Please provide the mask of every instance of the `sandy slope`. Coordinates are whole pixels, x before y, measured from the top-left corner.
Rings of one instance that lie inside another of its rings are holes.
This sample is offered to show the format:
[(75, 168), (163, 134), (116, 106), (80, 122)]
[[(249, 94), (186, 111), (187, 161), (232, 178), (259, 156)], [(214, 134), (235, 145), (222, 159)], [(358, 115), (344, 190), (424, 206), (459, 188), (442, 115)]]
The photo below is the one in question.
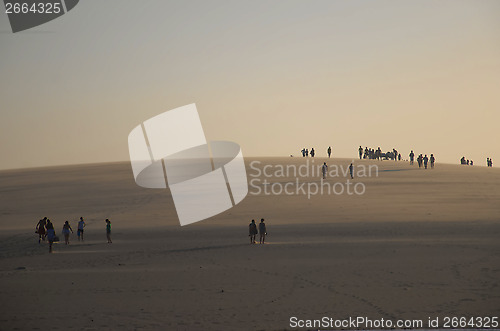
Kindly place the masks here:
[[(51, 327), (58, 329), (130, 329), (209, 330), (236, 329), (251, 330), (290, 329), (289, 317), (312, 319), (327, 316), (340, 319), (365, 315), (374, 319), (420, 319), (427, 321), (428, 317), (498, 316), (500, 304), (500, 218), (500, 170), (439, 164), (432, 170), (415, 169), (406, 163), (357, 161), (354, 164), (379, 164), (378, 176), (353, 179), (366, 185), (364, 195), (302, 195), (265, 195), (262, 190), (276, 183), (293, 183), (296, 178), (272, 176), (267, 185), (255, 182), (246, 199), (231, 210), (191, 226), (180, 228), (168, 190), (148, 190), (135, 186), (128, 163), (63, 167), (0, 172), (0, 237), (0, 295), (9, 301), (0, 312), (0, 329), (27, 329)], [(78, 244), (75, 234), (70, 245), (56, 244), (55, 254), (48, 255), (46, 245), (38, 245), (34, 232), (36, 221), (44, 215), (53, 219), (58, 233), (65, 219), (75, 221), (80, 215), (87, 218), (87, 241)], [(251, 218), (266, 217), (269, 245), (248, 245), (247, 225)], [(306, 162), (303, 158), (259, 159), (262, 164), (246, 167), (250, 179), (255, 179), (259, 168), (272, 164), (275, 171), (279, 164), (300, 166)], [(113, 220), (113, 245), (105, 244), (104, 218)], [(352, 160), (327, 160), (332, 170), (335, 165), (346, 167)], [(321, 183), (318, 176), (299, 177), (299, 183)], [(346, 177), (327, 178), (327, 183), (346, 182)], [(326, 159), (317, 159), (314, 164), (320, 164)]]

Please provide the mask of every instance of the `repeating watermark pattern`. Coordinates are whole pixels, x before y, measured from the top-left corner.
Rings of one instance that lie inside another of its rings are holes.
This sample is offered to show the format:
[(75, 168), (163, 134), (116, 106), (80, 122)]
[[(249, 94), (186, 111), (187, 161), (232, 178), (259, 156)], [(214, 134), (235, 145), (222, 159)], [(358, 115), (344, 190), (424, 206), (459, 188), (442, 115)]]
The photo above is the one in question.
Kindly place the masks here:
[(310, 200), (312, 196), (319, 195), (340, 195), (344, 194), (351, 195), (363, 195), (366, 191), (366, 186), (362, 179), (370, 177), (378, 177), (379, 170), (377, 165), (373, 164), (341, 165), (334, 164), (329, 166), (325, 164), (318, 164), (311, 162), (307, 159), (305, 163), (299, 165), (291, 164), (263, 165), (261, 161), (252, 161), (250, 164), (250, 179), (249, 183), (251, 195), (304, 195)]
[(79, 2), (79, 0), (4, 0), (5, 12), (8, 16), (10, 22), (11, 28), (14, 33), (35, 27), (48, 22), (63, 15), (75, 7)]
[(248, 185), (243, 156), (239, 145), (235, 143), (226, 141), (218, 141), (207, 143), (195, 104), (191, 104), (165, 112), (147, 120), (133, 129), (130, 133), (128, 139), (130, 157), (133, 173), (136, 183), (140, 186), (148, 188), (164, 188), (169, 187), (181, 225), (187, 225), (213, 216), (233, 207), (244, 199), (248, 192)]

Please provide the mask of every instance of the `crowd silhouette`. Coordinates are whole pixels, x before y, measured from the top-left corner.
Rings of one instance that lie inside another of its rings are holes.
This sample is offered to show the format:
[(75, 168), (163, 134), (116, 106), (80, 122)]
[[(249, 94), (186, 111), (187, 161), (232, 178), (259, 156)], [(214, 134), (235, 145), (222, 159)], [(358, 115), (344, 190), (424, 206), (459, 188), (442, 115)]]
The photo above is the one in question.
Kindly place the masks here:
[[(391, 151), (383, 152), (382, 151), (381, 147), (374, 148), (368, 147), (363, 148), (361, 144), (357, 150), (360, 161), (361, 160), (385, 160), (402, 161), (403, 159), (402, 155), (394, 147)], [(410, 165), (414, 165), (414, 161), (417, 161), (418, 167), (426, 169), (430, 168), (433, 169), (436, 161), (434, 154), (427, 155), (422, 153), (417, 156), (412, 149), (408, 156)], [(309, 148), (304, 148), (300, 151), (303, 157), (315, 157), (316, 153), (314, 148), (308, 149)], [(464, 155), (460, 160), (461, 165), (468, 165), (473, 166), (475, 161), (466, 159)], [(328, 158), (332, 158), (332, 148), (330, 145), (326, 151)], [(492, 167), (493, 163), (492, 159), (488, 157), (486, 161), (488, 167)]]
[(362, 146), (359, 146), (358, 151), (359, 159), (384, 160), (388, 160), (401, 161), (402, 159), (401, 155), (394, 147), (392, 151), (382, 152), (381, 148), (379, 146), (377, 149), (373, 148), (365, 147), (363, 150)]
[[(311, 148), (310, 152), (307, 148), (303, 148), (301, 151), (302, 156), (304, 157), (308, 157), (309, 155), (314, 158), (315, 154), (315, 152), (314, 148)], [(330, 148), (330, 152), (331, 154), (331, 150)]]
[[(49, 244), (49, 253), (52, 253), (53, 249), (53, 243), (59, 241), (59, 238), (56, 234), (53, 223), (46, 217), (42, 218), (44, 219), (40, 219), (36, 226), (36, 230), (35, 231), (38, 235), (38, 240), (39, 244), (43, 241), (47, 240)], [(62, 233), (64, 236), (66, 246), (70, 244), (70, 234), (74, 232), (69, 222), (70, 221), (65, 221), (62, 228)], [(84, 241), (83, 237), (84, 229), (86, 225), (83, 217), (80, 217), (80, 221), (78, 223), (78, 230), (77, 232), (79, 241)], [(111, 238), (111, 222), (106, 218), (106, 234), (108, 243), (112, 243)]]
[(473, 166), (474, 162), (473, 164), (473, 160), (469, 160), (464, 157), (466, 156), (463, 156), (460, 160), (461, 165), (469, 165)]
[[(383, 153), (379, 146), (377, 149), (366, 147), (363, 149), (360, 145), (358, 149), (358, 154), (360, 159), (381, 160), (388, 160), (401, 161), (402, 159), (401, 153), (400, 153), (394, 148), (390, 151)], [(425, 154), (419, 154), (416, 158), (417, 163), (420, 168), (428, 169), (429, 165), (431, 169), (434, 168), (435, 163), (436, 159), (433, 153), (428, 156)], [(415, 160), (415, 154), (412, 149), (409, 154), (409, 161), (410, 165), (413, 165)]]

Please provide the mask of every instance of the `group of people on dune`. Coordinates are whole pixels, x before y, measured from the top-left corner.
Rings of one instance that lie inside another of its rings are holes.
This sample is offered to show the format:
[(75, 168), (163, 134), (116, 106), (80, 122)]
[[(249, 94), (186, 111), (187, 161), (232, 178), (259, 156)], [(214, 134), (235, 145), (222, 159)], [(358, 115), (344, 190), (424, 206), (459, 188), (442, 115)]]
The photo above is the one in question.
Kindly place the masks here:
[[(47, 240), (49, 244), (49, 251), (51, 254), (52, 250), (53, 243), (59, 241), (59, 239), (55, 232), (53, 223), (46, 217), (42, 218), (44, 219), (40, 219), (36, 226), (36, 230), (35, 233), (37, 233), (39, 238), (38, 239), (39, 244), (43, 241)], [(70, 233), (74, 233), (68, 220), (64, 222), (62, 229), (62, 233), (65, 239), (65, 244), (68, 245), (69, 243)], [(80, 220), (78, 223), (78, 227), (77, 231), (78, 241), (84, 241), (84, 229), (86, 225), (84, 218), (80, 216)], [(108, 243), (112, 243), (111, 238), (111, 222), (106, 218), (106, 234)]]
[[(430, 162), (430, 167), (433, 168), (434, 168), (435, 160), (435, 158), (433, 154), (430, 155), (430, 158), (428, 158), (426, 153), (424, 157), (423, 154), (420, 154), (417, 158), (417, 162), (420, 169), (423, 165), (426, 170), (427, 168), (429, 160)], [(415, 154), (414, 154), (413, 150), (412, 150), (409, 155), (410, 161), (410, 165), (413, 165), (414, 161)]]

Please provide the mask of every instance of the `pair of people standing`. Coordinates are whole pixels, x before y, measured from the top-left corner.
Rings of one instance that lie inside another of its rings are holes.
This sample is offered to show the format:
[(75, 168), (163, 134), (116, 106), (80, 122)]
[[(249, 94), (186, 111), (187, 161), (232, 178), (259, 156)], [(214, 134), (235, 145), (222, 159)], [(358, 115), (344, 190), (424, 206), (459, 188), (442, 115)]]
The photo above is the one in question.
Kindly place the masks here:
[(256, 237), (257, 233), (260, 233), (260, 244), (264, 244), (265, 240), (265, 236), (267, 235), (267, 231), (266, 226), (264, 222), (264, 219), (262, 218), (257, 231), (257, 226), (254, 219), (253, 219), (249, 225), (249, 229), (250, 243), (255, 245), (256, 241)]

